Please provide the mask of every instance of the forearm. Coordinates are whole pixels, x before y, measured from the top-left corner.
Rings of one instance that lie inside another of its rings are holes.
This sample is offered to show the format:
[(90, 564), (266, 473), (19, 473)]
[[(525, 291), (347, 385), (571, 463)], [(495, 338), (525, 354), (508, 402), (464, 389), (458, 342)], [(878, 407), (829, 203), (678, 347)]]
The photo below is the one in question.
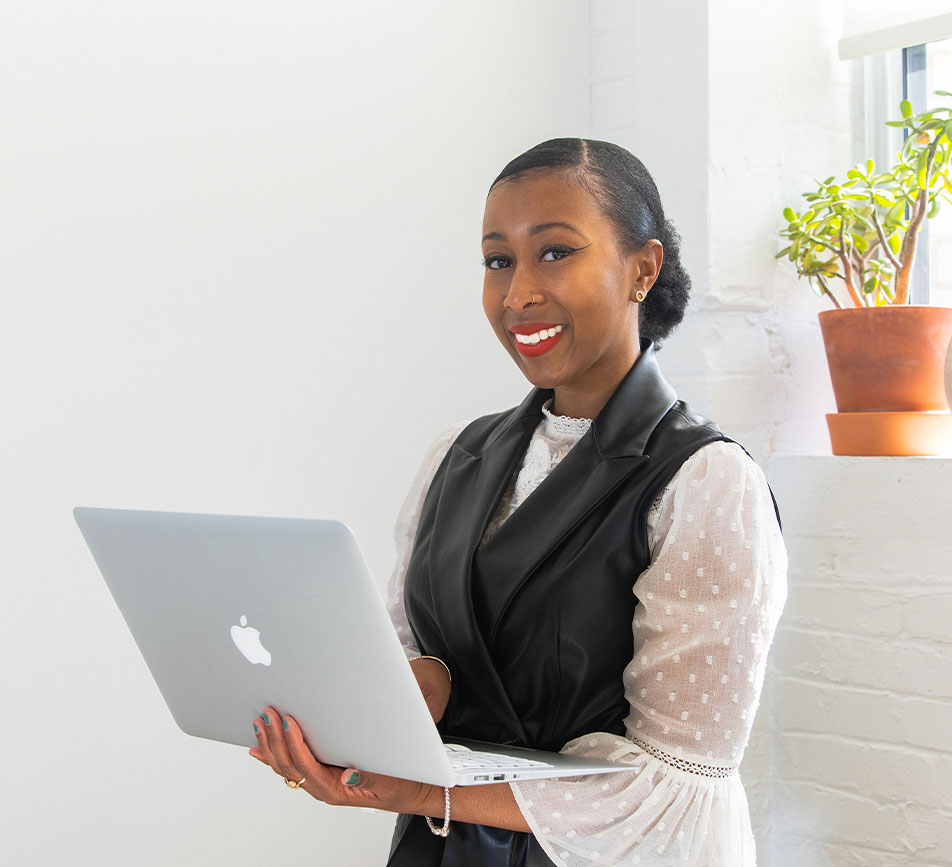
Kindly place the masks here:
[[(517, 831), (526, 832), (530, 830), (517, 804), (509, 784), (493, 784), (478, 786), (458, 786), (450, 789), (451, 809), (451, 820), (475, 824), (480, 824)], [(445, 805), (443, 788), (429, 786), (425, 800), (421, 806), (411, 812), (438, 820), (444, 815)]]

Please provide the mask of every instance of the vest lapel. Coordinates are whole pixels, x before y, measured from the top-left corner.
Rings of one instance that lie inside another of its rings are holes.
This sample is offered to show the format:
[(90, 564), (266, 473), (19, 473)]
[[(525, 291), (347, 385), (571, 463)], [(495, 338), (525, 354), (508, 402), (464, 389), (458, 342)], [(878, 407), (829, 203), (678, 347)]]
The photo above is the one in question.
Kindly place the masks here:
[(479, 454), (472, 454), (456, 443), (449, 452), (443, 484), (433, 526), (433, 536), (443, 541), (430, 556), (429, 568), (432, 603), (438, 622), (454, 625), (453, 634), (445, 636), (455, 661), (465, 659), (468, 675), (468, 688), (480, 695), (484, 706), (495, 708), (500, 723), (525, 742), (526, 735), (499, 677), (476, 619), (472, 601), (473, 558), (486, 527), (509, 481), (519, 466), (532, 433), (541, 418), (541, 407), (549, 395), (537, 388), (511, 413), (506, 414)]
[(516, 510), (479, 554), (479, 574), (489, 586), (488, 647), (492, 648), (497, 630), (511, 601), (539, 564), (595, 508), (621, 484), (649, 460), (644, 450), (652, 431), (676, 401), (676, 393), (662, 376), (652, 346), (647, 346), (588, 431), (557, 466)]

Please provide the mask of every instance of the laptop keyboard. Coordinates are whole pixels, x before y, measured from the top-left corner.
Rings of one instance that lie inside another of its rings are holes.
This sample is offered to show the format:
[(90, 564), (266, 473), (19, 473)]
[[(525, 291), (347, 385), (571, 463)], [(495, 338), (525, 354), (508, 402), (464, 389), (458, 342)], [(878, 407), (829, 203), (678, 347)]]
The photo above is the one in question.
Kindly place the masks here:
[(453, 771), (496, 770), (514, 770), (530, 768), (542, 768), (553, 767), (550, 763), (537, 760), (486, 752), (475, 751), (458, 744), (444, 744)]

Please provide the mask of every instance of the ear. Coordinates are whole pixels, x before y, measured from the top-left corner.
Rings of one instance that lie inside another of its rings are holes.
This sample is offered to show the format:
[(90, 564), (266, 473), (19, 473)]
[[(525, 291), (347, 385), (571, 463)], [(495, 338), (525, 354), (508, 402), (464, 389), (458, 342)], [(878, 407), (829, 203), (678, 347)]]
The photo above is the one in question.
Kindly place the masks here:
[(636, 293), (640, 292), (646, 295), (658, 278), (663, 262), (663, 249), (659, 240), (651, 239), (641, 248), (630, 256), (631, 281), (630, 299), (637, 302)]

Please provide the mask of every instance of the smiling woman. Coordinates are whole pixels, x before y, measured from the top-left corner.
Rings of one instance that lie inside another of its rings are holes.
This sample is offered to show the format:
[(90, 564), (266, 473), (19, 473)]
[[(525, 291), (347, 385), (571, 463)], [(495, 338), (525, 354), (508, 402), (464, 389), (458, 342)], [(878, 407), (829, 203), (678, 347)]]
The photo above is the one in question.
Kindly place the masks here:
[(483, 294), (483, 308), (497, 335), (530, 383), (555, 390), (554, 413), (577, 417), (594, 417), (639, 355), (638, 300), (643, 300), (658, 277), (663, 257), (662, 245), (653, 238), (628, 253), (620, 247), (613, 225), (587, 190), (571, 181), (571, 172), (533, 169), (525, 177), (509, 176), (495, 184), (486, 205), (483, 242), (486, 271)]
[(630, 766), (619, 774), (446, 789), (318, 764), (291, 720), (279, 725), (272, 709), (255, 721), (259, 744), (252, 753), (313, 796), (329, 802), (399, 811), (389, 863), (393, 867), (524, 867), (634, 864), (754, 867), (755, 857), (746, 797), (737, 773), (759, 700), (768, 651), (786, 596), (786, 557), (772, 497), (761, 471), (738, 444), (680, 400), (660, 372), (655, 348), (682, 319), (690, 284), (678, 261), (677, 235), (666, 219), (653, 180), (633, 154), (606, 142), (560, 138), (540, 144), (508, 164), (489, 190), (483, 223), (484, 309), (494, 332), (533, 388), (520, 406), (453, 428), (433, 443), (396, 524), (399, 558), (390, 583), (389, 610), (433, 717), (444, 735), (554, 750)]

